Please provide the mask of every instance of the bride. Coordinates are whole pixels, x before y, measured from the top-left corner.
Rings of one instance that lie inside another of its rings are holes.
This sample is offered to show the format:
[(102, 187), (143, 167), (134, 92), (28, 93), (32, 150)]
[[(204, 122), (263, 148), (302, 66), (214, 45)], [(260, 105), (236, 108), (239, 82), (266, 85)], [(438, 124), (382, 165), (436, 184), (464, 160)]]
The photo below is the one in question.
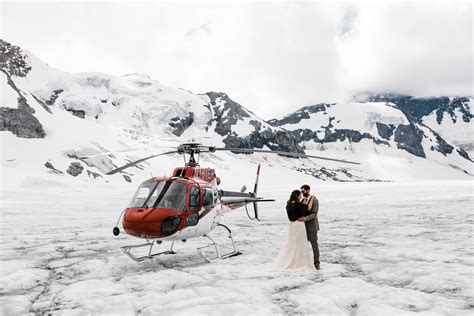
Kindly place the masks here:
[(289, 220), (289, 225), (288, 236), (274, 264), (275, 268), (280, 269), (289, 269), (308, 268), (315, 271), (315, 267), (312, 260), (310, 250), (309, 252), (306, 230), (304, 221), (298, 221), (298, 219), (305, 216), (308, 210), (306, 205), (302, 203), (303, 197), (301, 191), (295, 189), (291, 194), (286, 207)]

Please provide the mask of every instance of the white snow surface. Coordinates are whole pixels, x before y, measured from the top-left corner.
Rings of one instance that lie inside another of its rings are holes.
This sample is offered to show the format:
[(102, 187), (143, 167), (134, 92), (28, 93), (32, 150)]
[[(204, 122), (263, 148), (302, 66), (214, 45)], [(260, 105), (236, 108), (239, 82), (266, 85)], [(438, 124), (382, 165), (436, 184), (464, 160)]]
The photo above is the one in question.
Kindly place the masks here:
[(16, 90), (11, 89), (9, 85), (7, 83), (7, 77), (3, 72), (1, 73), (0, 74), (0, 86), (1, 90), (0, 97), (0, 101), (2, 105), (2, 107), (14, 108), (18, 108), (18, 102), (17, 100), (19, 96), (18, 95), (15, 91)]
[[(162, 256), (146, 262), (136, 263), (120, 252), (120, 246), (143, 243), (138, 239), (122, 234), (118, 237), (112, 236), (112, 228), (135, 189), (135, 184), (113, 185), (96, 181), (55, 184), (47, 179), (29, 178), (18, 185), (2, 177), (5, 185), (1, 191), (1, 224), (0, 303), (2, 315), (51, 313), (55, 315), (113, 314), (129, 315), (262, 314), (413, 314), (472, 314), (473, 303), (474, 265), (472, 231), (473, 218), (473, 181), (392, 182), (378, 183), (337, 183), (317, 182), (311, 177), (277, 166), (263, 166), (259, 194), (277, 201), (260, 205), (261, 222), (249, 221), (243, 208), (230, 213), (226, 217), (226, 224), (233, 230), (236, 242), (243, 255), (207, 263), (197, 255), (195, 248), (208, 243), (203, 237), (176, 244), (177, 254)], [(322, 270), (286, 272), (273, 270), (271, 266), (287, 234), (287, 220), (284, 205), (290, 191), (305, 182), (309, 183), (320, 202), (319, 218), (321, 229), (319, 236)], [(224, 160), (219, 173), (223, 188), (230, 189), (252, 184), (256, 164), (247, 162), (229, 170)], [(222, 232), (217, 229), (210, 234), (220, 241), (227, 241)]]

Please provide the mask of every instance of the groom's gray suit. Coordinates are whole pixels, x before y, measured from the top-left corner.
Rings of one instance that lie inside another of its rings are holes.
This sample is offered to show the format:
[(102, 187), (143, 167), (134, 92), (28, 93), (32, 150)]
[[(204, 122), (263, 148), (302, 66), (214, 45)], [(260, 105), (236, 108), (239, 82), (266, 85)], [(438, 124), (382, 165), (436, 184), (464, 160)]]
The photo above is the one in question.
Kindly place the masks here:
[(318, 215), (319, 206), (319, 202), (317, 198), (312, 195), (308, 195), (310, 196), (304, 198), (303, 203), (312, 208), (308, 210), (310, 214), (304, 217), (305, 224), (307, 233), (307, 237), (311, 244), (313, 250), (314, 260), (314, 264), (319, 264), (319, 254), (318, 239), (317, 234), (319, 230), (319, 224), (317, 215)]

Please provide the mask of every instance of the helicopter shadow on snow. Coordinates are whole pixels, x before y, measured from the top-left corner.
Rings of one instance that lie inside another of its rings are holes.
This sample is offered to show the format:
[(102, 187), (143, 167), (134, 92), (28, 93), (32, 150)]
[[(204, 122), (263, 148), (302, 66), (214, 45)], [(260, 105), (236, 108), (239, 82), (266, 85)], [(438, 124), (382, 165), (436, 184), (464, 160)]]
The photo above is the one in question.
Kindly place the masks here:
[[(175, 245), (173, 249), (174, 254), (165, 254), (138, 262), (131, 261), (127, 258), (126, 262), (127, 268), (130, 272), (134, 272), (138, 273), (155, 271), (169, 269), (179, 270), (187, 268), (192, 268), (210, 265), (217, 261), (221, 261), (223, 259), (217, 259), (208, 261), (198, 253), (197, 248), (202, 247), (207, 245), (205, 240), (203, 238), (200, 243), (197, 241), (189, 241), (185, 242), (181, 241), (175, 242)], [(163, 243), (160, 247), (160, 251), (169, 249), (169, 243)], [(212, 251), (204, 252), (207, 255), (212, 256)]]
[(155, 262), (161, 266), (166, 269), (174, 269), (191, 268), (203, 266), (211, 264), (211, 263), (207, 261), (198, 254), (196, 253), (191, 253), (183, 252), (164, 256), (160, 258), (154, 258), (151, 262)]

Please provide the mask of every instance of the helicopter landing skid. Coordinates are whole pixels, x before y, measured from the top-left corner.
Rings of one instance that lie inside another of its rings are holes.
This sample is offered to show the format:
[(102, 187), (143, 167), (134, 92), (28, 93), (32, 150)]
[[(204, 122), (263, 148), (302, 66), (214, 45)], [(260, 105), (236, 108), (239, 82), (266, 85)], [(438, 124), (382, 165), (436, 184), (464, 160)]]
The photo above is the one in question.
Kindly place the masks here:
[[(122, 250), (128, 257), (137, 262), (140, 262), (146, 259), (152, 259), (153, 257), (165, 254), (177, 254), (173, 250), (174, 241), (171, 245), (170, 250), (160, 252), (152, 254), (152, 249), (155, 243), (154, 241), (143, 244), (139, 245), (127, 246), (121, 247)], [(144, 247), (148, 247), (147, 246), (149, 247), (148, 255), (143, 256), (139, 257), (135, 256), (131, 251), (133, 249)]]
[[(206, 234), (202, 236), (208, 238), (211, 242), (210, 244), (197, 248), (199, 255), (207, 261), (210, 262), (217, 259), (225, 259), (236, 256), (242, 254), (241, 252), (237, 250), (235, 243), (233, 239), (231, 230), (226, 226), (222, 224), (218, 224), (217, 226), (220, 226), (225, 228), (228, 232), (228, 236), (231, 240), (232, 246), (233, 251), (232, 249), (230, 252), (223, 254), (219, 251), (219, 244), (214, 241), (211, 237)], [(215, 252), (215, 256), (211, 257), (205, 254), (204, 250), (208, 248), (214, 248)]]

